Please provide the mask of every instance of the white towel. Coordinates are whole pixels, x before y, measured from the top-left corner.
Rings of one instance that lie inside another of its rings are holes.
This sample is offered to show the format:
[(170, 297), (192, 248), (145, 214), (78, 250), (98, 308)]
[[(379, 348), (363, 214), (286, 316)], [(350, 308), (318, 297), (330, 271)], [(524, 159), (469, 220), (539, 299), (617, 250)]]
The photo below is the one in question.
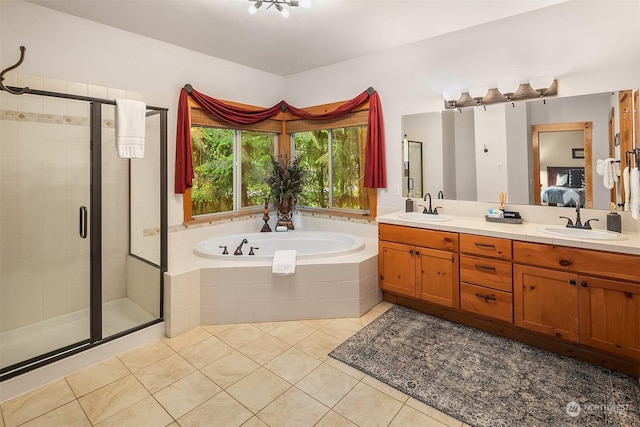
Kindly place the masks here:
[(608, 189), (612, 189), (618, 180), (619, 172), (619, 165), (617, 171), (615, 167), (616, 163), (614, 158), (608, 158), (604, 160), (598, 159), (596, 166), (596, 173), (603, 176), (603, 185)]
[(624, 168), (623, 173), (623, 185), (625, 194), (624, 207), (624, 211), (629, 211), (630, 209), (630, 193), (631, 195), (630, 186), (630, 171), (628, 166)]
[(636, 219), (636, 220), (640, 219), (640, 172), (637, 166), (630, 170), (630, 192), (631, 194), (630, 199), (632, 218)]
[(295, 273), (296, 261), (296, 250), (276, 250), (274, 253), (272, 268), (272, 273), (278, 275), (290, 275)]
[(122, 99), (116, 99), (116, 146), (119, 158), (144, 158), (145, 129), (146, 105), (144, 102)]

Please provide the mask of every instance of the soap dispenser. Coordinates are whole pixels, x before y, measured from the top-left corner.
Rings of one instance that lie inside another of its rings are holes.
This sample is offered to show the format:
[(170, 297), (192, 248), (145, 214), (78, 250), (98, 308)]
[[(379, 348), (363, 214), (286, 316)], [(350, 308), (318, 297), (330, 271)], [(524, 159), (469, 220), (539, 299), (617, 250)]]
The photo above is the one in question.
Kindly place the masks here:
[(407, 197), (406, 204), (405, 209), (406, 207), (406, 212), (413, 212), (414, 210), (414, 203), (411, 197), (411, 192), (409, 192)]
[(610, 213), (607, 214), (607, 230), (616, 232), (621, 233), (621, 217), (616, 211), (616, 204), (612, 202), (610, 205)]

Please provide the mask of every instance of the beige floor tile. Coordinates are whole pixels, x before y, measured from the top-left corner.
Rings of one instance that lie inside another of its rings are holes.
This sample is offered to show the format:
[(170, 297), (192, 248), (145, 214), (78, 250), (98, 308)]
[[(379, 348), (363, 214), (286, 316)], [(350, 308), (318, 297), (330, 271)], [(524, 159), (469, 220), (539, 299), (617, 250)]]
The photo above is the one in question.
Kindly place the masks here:
[(323, 417), (330, 409), (314, 399), (297, 388), (291, 387), (256, 415), (270, 426), (297, 426), (304, 427), (313, 425)]
[(181, 427), (201, 426), (214, 427), (232, 427), (244, 425), (242, 424), (251, 418), (253, 414), (225, 392), (221, 392), (212, 398), (178, 420)]
[(2, 413), (6, 427), (13, 427), (35, 418), (63, 405), (74, 400), (75, 396), (64, 378), (56, 381), (24, 394), (4, 402), (0, 405), (2, 409)]
[(97, 424), (96, 427), (150, 427), (165, 426), (174, 420), (151, 395), (137, 403)]
[(204, 329), (205, 328), (197, 327), (171, 338), (163, 337), (162, 340), (173, 349), (178, 352), (188, 347), (204, 340), (211, 337), (211, 334)]
[(75, 395), (78, 397), (82, 396), (130, 374), (130, 372), (119, 358), (115, 357), (89, 367), (66, 377), (66, 379)]
[(135, 372), (174, 354), (175, 354), (175, 351), (161, 340), (156, 340), (120, 355), (118, 357), (130, 371)]
[(51, 427), (55, 426), (74, 427), (90, 427), (91, 424), (78, 402), (75, 400), (64, 405), (21, 425), (24, 427)]
[(334, 320), (319, 330), (327, 334), (344, 341), (349, 338), (361, 329), (363, 325), (360, 325), (355, 322), (348, 319), (334, 319)]
[(246, 423), (242, 424), (242, 427), (269, 427), (268, 425), (261, 420), (256, 416), (251, 417)]
[(0, 427), (5, 427), (4, 420), (2, 415), (2, 411), (0, 406)]
[(266, 369), (261, 367), (234, 384), (226, 390), (229, 394), (255, 414), (266, 406), (292, 385)]
[(277, 328), (271, 331), (270, 334), (275, 337), (291, 345), (295, 345), (300, 341), (315, 332), (315, 329), (306, 325), (299, 321), (289, 321), (284, 323)]
[(405, 404), (409, 397), (409, 396), (402, 392), (374, 378), (367, 375), (362, 380), (362, 382), (375, 388), (376, 389), (401, 402)]
[(211, 336), (210, 337), (179, 352), (179, 354), (192, 364), (199, 369), (207, 365), (232, 352), (233, 348), (218, 338)]
[(323, 363), (297, 383), (296, 386), (300, 389), (328, 407), (332, 407), (350, 391), (358, 382), (358, 380), (336, 369), (325, 363)]
[(305, 320), (301, 320), (300, 322), (314, 329), (320, 329), (325, 326), (333, 320), (334, 319), (309, 319)]
[(237, 324), (217, 334), (217, 337), (236, 349), (242, 346), (264, 334), (265, 333), (256, 327), (249, 324)]
[(358, 427), (358, 426), (334, 411), (330, 411), (313, 427)]
[(462, 422), (424, 403), (413, 398), (409, 398), (406, 403), (406, 405), (419, 411), (438, 421), (447, 426), (454, 427), (460, 427)]
[(365, 376), (364, 372), (359, 371), (352, 367), (332, 358), (328, 358), (324, 363), (325, 363), (361, 381)]
[(363, 315), (359, 318), (349, 319), (363, 326), (365, 326), (372, 322), (374, 320), (378, 318), (383, 313), (372, 309), (368, 312)]
[(404, 405), (389, 425), (389, 427), (446, 427), (448, 426), (406, 405)]
[(173, 418), (177, 419), (184, 415), (212, 397), (219, 393), (222, 389), (200, 372), (196, 371), (177, 381), (161, 390), (154, 395), (156, 399)]
[(214, 336), (223, 331), (235, 325), (233, 324), (224, 324), (220, 325), (205, 325), (199, 326), (203, 329)]
[(251, 324), (264, 332), (269, 332), (275, 329), (283, 324), (283, 322), (260, 322), (256, 323)]
[(174, 355), (146, 367), (139, 371), (134, 373), (136, 377), (150, 393), (155, 393), (165, 387), (195, 371), (197, 369), (178, 354)]
[(292, 347), (263, 366), (292, 384), (294, 384), (300, 380), (322, 363), (317, 359), (294, 347)]
[(317, 331), (306, 338), (297, 343), (295, 347), (305, 352), (322, 361), (324, 361), (329, 358), (329, 353), (339, 345), (343, 342), (342, 341), (321, 331)]
[(213, 381), (219, 386), (225, 389), (260, 367), (261, 366), (239, 352), (234, 350), (233, 352), (226, 355), (201, 369), (201, 372)]
[(108, 418), (127, 408), (149, 396), (149, 394), (142, 385), (132, 374), (126, 377), (79, 398), (78, 400), (91, 422), (95, 424)]
[(333, 408), (336, 412), (358, 425), (363, 426), (387, 426), (402, 407), (402, 403), (377, 390), (370, 386), (360, 382)]
[(377, 311), (381, 314), (385, 312), (394, 306), (395, 305), (391, 303), (386, 301), (382, 301), (372, 308), (373, 311)]
[(291, 346), (283, 341), (268, 334), (265, 334), (257, 338), (238, 348), (239, 351), (259, 364), (263, 365), (290, 348)]

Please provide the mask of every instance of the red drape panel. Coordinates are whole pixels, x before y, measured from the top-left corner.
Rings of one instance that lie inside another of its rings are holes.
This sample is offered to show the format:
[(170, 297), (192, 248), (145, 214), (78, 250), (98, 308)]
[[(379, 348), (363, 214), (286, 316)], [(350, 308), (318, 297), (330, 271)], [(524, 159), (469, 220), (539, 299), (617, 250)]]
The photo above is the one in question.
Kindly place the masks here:
[[(242, 125), (254, 124), (269, 119), (284, 108), (293, 114), (305, 119), (316, 120), (322, 120), (338, 118), (348, 113), (369, 99), (370, 105), (369, 109), (366, 151), (364, 185), (368, 188), (386, 188), (386, 173), (384, 153), (384, 133), (382, 113), (378, 94), (370, 88), (333, 111), (321, 114), (312, 114), (281, 101), (272, 107), (267, 109), (251, 110), (228, 105), (208, 96), (191, 89), (190, 94), (193, 100), (214, 116), (233, 124)], [(192, 165), (188, 108), (187, 90), (183, 88), (180, 95), (178, 109), (176, 144), (176, 158), (175, 193), (182, 193), (192, 185), (193, 170)]]

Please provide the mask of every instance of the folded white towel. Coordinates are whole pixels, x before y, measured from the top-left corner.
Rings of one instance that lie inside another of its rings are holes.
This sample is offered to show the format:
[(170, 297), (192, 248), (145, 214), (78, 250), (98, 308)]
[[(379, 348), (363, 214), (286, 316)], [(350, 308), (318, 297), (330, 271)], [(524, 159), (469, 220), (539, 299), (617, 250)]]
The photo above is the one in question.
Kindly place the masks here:
[(632, 218), (636, 219), (636, 220), (640, 219), (640, 172), (637, 166), (630, 170), (630, 193), (631, 191), (630, 199)]
[[(612, 189), (618, 180), (618, 174), (614, 165), (617, 164), (614, 158), (608, 158), (604, 160), (598, 159), (596, 167), (596, 173), (603, 176), (603, 183), (604, 187), (608, 189)], [(618, 168), (619, 171), (619, 165)]]
[(625, 195), (624, 206), (624, 210), (629, 212), (630, 208), (630, 197), (631, 193), (630, 188), (630, 171), (628, 166), (624, 168), (623, 173), (623, 184)]
[(601, 176), (603, 175), (604, 171), (604, 162), (606, 162), (602, 159), (597, 159), (596, 168), (596, 173)]
[(272, 268), (272, 273), (278, 275), (289, 275), (295, 273), (296, 262), (296, 258), (297, 254), (296, 250), (276, 250), (274, 253)]
[(116, 146), (119, 158), (144, 158), (145, 129), (146, 105), (144, 102), (122, 99), (116, 99)]

